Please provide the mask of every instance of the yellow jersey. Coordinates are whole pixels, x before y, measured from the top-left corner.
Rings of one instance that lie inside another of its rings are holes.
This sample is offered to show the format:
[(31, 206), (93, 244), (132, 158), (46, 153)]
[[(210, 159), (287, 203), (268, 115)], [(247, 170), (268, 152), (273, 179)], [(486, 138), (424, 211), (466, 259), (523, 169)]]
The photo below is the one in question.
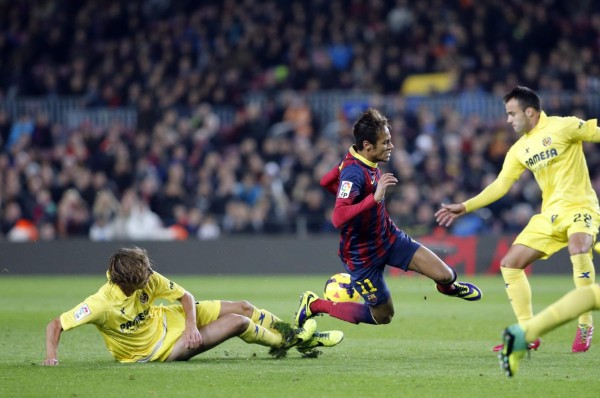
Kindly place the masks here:
[(185, 293), (185, 289), (154, 271), (144, 289), (137, 290), (128, 298), (117, 285), (108, 282), (101, 287), (98, 292), (90, 296), (72, 309), (61, 314), (60, 319), (62, 328), (66, 331), (85, 324), (92, 324), (96, 326), (103, 338), (108, 349), (116, 360), (123, 362), (141, 362), (151, 360), (161, 348), (167, 334), (165, 307), (153, 305), (154, 299), (161, 298), (171, 301), (180, 299)]
[(592, 187), (583, 148), (583, 141), (597, 142), (597, 119), (584, 121), (575, 117), (549, 117), (542, 111), (539, 121), (533, 129), (518, 139), (507, 152), (501, 171), (496, 181), (475, 197), (470, 199), (464, 203), (468, 212), (484, 206), (496, 200), (507, 192), (509, 188), (521, 175), (525, 169), (530, 169), (540, 187), (542, 194), (541, 212), (549, 210), (567, 210), (577, 208), (588, 208), (598, 213), (600, 210), (597, 196)]

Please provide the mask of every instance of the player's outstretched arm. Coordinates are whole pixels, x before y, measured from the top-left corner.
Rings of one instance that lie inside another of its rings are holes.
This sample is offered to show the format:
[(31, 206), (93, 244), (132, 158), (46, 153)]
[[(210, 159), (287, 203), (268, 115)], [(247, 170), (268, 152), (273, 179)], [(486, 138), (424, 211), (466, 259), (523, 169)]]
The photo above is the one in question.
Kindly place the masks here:
[(60, 320), (61, 319), (57, 317), (48, 324), (46, 330), (46, 359), (42, 363), (42, 365), (47, 366), (54, 366), (59, 364), (57, 357), (58, 346), (61, 334), (63, 330)]
[(439, 225), (446, 227), (450, 226), (453, 222), (453, 221), (466, 213), (466, 208), (464, 204), (460, 203), (461, 204), (441, 204), (441, 208), (435, 213), (436, 220)]

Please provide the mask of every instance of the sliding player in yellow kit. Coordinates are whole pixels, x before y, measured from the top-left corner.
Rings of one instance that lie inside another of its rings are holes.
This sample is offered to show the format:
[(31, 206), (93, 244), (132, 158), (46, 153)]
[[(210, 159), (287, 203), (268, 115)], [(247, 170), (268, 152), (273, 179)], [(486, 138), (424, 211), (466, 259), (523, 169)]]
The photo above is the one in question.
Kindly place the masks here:
[[(49, 323), (46, 329), (46, 358), (41, 364), (50, 366), (58, 364), (58, 346), (61, 333), (86, 324), (94, 324), (101, 334), (108, 349), (115, 359), (121, 362), (176, 361), (185, 361), (220, 344), (236, 335), (246, 342), (271, 347), (270, 354), (276, 357), (284, 356), (288, 349), (295, 345), (302, 354), (315, 347), (336, 345), (343, 339), (343, 332), (337, 331), (315, 333), (316, 323), (311, 323), (296, 330), (268, 311), (257, 308), (245, 300), (236, 302), (213, 300), (196, 302), (192, 294), (152, 269), (150, 260), (145, 250), (135, 247), (118, 249), (110, 258), (107, 273), (108, 281), (98, 291), (70, 310), (63, 313)], [(173, 301), (178, 300), (180, 305), (153, 305), (154, 301), (159, 298)]]
[[(564, 247), (568, 249), (573, 268), (573, 277), (577, 289), (594, 284), (595, 272), (592, 260), (592, 250), (600, 222), (600, 210), (597, 196), (592, 187), (583, 148), (582, 142), (600, 142), (600, 130), (595, 119), (585, 121), (574, 117), (547, 116), (542, 110), (540, 97), (530, 88), (518, 86), (504, 96), (507, 121), (522, 137), (509, 149), (498, 177), (478, 195), (460, 204), (442, 204), (441, 209), (436, 212), (436, 221), (443, 226), (449, 226), (456, 218), (494, 202), (505, 195), (527, 168), (532, 172), (542, 191), (541, 213), (533, 216), (501, 261), (501, 272), (505, 282), (506, 290), (519, 325), (533, 318), (531, 288), (523, 269), (536, 260), (546, 259)], [(580, 315), (575, 339), (572, 346), (572, 352), (585, 352), (590, 348), (593, 332), (592, 314), (588, 311)], [(541, 340), (537, 339), (529, 344), (529, 349), (538, 349)], [(503, 346), (495, 346), (493, 351), (501, 351)]]

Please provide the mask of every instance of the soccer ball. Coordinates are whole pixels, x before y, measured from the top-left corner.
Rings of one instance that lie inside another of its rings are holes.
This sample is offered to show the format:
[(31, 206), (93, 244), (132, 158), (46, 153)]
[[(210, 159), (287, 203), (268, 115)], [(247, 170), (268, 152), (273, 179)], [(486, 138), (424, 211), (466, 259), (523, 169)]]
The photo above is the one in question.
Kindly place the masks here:
[(359, 302), (362, 298), (358, 293), (351, 285), (351, 278), (349, 274), (345, 273), (339, 273), (330, 277), (325, 284), (324, 293), (324, 297), (328, 300), (336, 302)]

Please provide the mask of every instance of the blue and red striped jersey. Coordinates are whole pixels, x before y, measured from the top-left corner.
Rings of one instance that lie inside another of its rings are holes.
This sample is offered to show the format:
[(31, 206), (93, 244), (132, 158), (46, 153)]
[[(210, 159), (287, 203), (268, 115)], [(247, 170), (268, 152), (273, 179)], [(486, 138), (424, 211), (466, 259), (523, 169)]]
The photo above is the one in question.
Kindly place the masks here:
[(335, 186), (335, 179), (337, 175), (337, 196), (332, 219), (333, 223), (341, 232), (339, 251), (339, 256), (348, 266), (351, 270), (368, 267), (373, 264), (379, 264), (395, 241), (399, 230), (392, 221), (387, 212), (384, 201), (377, 203), (373, 195), (376, 189), (381, 173), (376, 163), (371, 162), (360, 155), (351, 147), (341, 163), (323, 177), (320, 184), (331, 192)]

